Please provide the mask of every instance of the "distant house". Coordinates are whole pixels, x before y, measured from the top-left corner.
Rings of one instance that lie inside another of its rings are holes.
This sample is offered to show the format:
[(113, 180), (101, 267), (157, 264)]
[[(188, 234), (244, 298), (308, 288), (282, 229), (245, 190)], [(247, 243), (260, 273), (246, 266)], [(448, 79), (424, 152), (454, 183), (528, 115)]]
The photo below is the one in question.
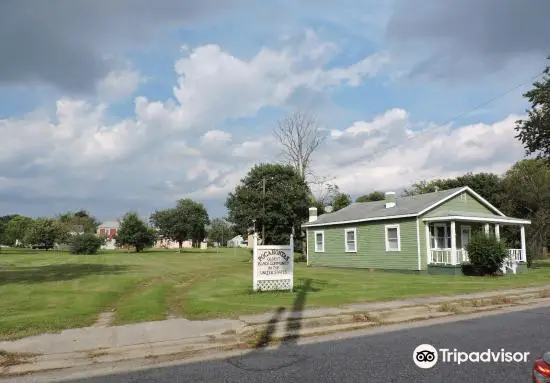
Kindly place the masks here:
[(448, 190), (405, 197), (395, 198), (395, 192), (387, 192), (383, 201), (355, 203), (335, 212), (317, 216), (317, 208), (311, 207), (309, 221), (301, 226), (306, 230), (308, 265), (316, 266), (365, 268), (434, 273), (457, 274), (461, 272), (461, 264), (469, 261), (466, 246), (473, 233), (484, 232), (500, 236), (501, 226), (515, 226), (520, 232), (519, 248), (510, 249), (502, 271), (515, 273), (526, 270), (525, 226), (531, 221), (507, 216), (469, 187), (462, 187)]
[(238, 235), (227, 241), (227, 247), (247, 247), (247, 243), (244, 239), (242, 235)]
[(106, 238), (106, 243), (100, 248), (112, 250), (117, 248), (116, 243), (114, 238), (116, 235), (120, 226), (120, 221), (105, 221), (98, 226), (97, 231), (97, 235), (102, 236)]
[[(153, 247), (153, 248), (166, 249), (179, 249), (179, 245), (178, 241), (174, 241), (169, 239), (163, 238), (161, 238), (156, 241)], [(192, 242), (191, 240), (187, 240), (182, 242), (182, 248), (191, 248), (192, 246)]]

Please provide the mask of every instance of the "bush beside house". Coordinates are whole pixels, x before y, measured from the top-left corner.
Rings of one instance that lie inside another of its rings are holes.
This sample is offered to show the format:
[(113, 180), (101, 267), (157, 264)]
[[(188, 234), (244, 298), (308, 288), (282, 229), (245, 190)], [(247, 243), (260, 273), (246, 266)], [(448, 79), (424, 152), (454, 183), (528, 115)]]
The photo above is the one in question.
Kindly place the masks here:
[(494, 275), (500, 270), (508, 254), (507, 246), (505, 242), (500, 240), (494, 235), (488, 235), (484, 233), (478, 233), (472, 236), (472, 237), (467, 245), (467, 250), (470, 263), (463, 266), (463, 271), (465, 275)]

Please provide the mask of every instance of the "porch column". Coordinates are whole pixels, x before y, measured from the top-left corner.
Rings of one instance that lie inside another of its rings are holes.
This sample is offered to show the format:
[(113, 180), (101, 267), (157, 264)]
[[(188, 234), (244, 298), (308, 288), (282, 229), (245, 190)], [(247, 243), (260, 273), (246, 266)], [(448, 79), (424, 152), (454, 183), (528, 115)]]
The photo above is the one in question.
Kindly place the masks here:
[(525, 262), (526, 262), (526, 252), (525, 233), (525, 226), (523, 225), (521, 225), (520, 233), (521, 239), (521, 251), (522, 261)]
[(454, 265), (458, 264), (457, 260), (456, 241), (456, 226), (455, 221), (451, 221), (451, 261), (453, 265)]
[(427, 221), (425, 224), (426, 249), (427, 255), (427, 263), (430, 264), (434, 261), (431, 258), (431, 246), (430, 229), (429, 224)]
[(498, 241), (499, 239), (500, 241), (500, 226), (497, 222), (495, 225), (495, 235)]
[(487, 223), (485, 224), (484, 225), (484, 231), (486, 235), (489, 235), (490, 229), (489, 224)]

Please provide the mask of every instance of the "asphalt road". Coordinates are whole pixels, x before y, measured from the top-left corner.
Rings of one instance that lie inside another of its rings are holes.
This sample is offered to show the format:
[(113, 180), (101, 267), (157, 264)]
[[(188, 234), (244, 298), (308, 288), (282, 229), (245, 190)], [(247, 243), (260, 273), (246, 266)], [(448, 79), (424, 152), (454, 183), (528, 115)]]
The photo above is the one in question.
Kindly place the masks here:
[[(87, 383), (142, 382), (237, 382), (241, 383), (286, 382), (314, 383), (331, 382), (339, 383), (352, 382), (435, 382), (439, 383), (454, 382), (529, 382), (532, 361), (544, 351), (550, 350), (550, 308), (546, 307), (500, 315), (378, 334), (327, 342), (303, 345), (284, 345), (274, 351), (258, 350), (243, 352), (242, 356), (222, 360), (180, 365), (88, 379), (78, 381)], [(436, 349), (445, 348), (466, 352), (482, 352), (488, 349), (492, 351), (530, 352), (527, 362), (450, 363), (442, 362), (441, 352), (437, 364), (429, 369), (421, 369), (413, 363), (413, 352), (417, 346), (425, 343), (433, 345)]]

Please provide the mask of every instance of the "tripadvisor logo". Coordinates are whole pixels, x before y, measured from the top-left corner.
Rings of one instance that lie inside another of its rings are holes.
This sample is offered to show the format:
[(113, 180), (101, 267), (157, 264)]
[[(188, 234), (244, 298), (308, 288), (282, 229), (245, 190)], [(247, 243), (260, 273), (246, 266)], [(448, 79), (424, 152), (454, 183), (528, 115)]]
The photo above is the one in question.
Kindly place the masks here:
[(477, 363), (509, 363), (513, 362), (520, 363), (527, 363), (530, 352), (512, 352), (501, 349), (498, 351), (487, 350), (482, 352), (462, 352), (455, 349), (452, 350), (444, 348), (438, 350), (430, 344), (421, 344), (413, 351), (413, 361), (419, 368), (428, 369), (433, 367), (439, 361), (447, 363), (455, 363), (459, 365), (466, 362)]

